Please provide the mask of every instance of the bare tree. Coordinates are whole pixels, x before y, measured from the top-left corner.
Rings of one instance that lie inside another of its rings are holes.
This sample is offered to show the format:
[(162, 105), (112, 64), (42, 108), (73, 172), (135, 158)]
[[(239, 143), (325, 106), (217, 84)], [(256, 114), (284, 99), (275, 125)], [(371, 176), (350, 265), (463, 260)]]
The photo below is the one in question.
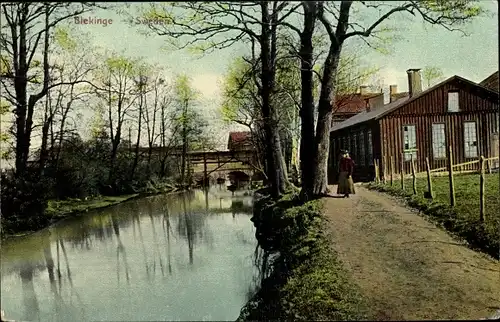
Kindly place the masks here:
[(110, 169), (108, 179), (113, 184), (116, 159), (122, 135), (123, 126), (138, 96), (134, 94), (137, 86), (134, 82), (136, 62), (125, 57), (114, 55), (104, 60), (94, 78), (94, 82), (101, 88), (106, 90), (96, 89), (96, 95), (105, 103), (108, 125), (108, 129), (112, 147), (110, 158)]
[[(50, 77), (49, 50), (49, 38), (53, 28), (63, 21), (88, 11), (94, 6), (90, 3), (70, 3), (66, 2), (48, 3), (10, 3), (1, 4), (3, 21), (0, 37), (0, 44), (2, 51), (6, 53), (9, 58), (4, 61), (9, 63), (9, 71), (2, 75), (2, 85), (5, 98), (15, 106), (16, 124), (15, 136), (16, 140), (16, 175), (19, 177), (23, 175), (26, 169), (30, 148), (33, 125), (33, 118), (36, 104), (46, 95), (50, 89), (65, 84), (61, 82), (51, 84)], [(37, 91), (28, 95), (28, 86), (33, 79), (29, 72), (38, 63), (43, 71), (43, 79)], [(34, 58), (40, 44), (42, 48), (42, 58), (41, 63)]]

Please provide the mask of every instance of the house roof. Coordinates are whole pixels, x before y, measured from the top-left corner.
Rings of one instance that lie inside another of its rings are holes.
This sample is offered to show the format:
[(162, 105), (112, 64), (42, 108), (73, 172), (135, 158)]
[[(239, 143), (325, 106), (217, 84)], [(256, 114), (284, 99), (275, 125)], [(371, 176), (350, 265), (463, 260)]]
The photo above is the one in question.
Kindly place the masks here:
[(397, 108), (401, 106), (405, 102), (409, 100), (409, 97), (404, 97), (378, 108), (373, 109), (368, 112), (366, 110), (350, 118), (343, 122), (337, 124), (331, 128), (332, 132), (371, 120), (376, 119)]
[(244, 131), (240, 132), (230, 132), (229, 135), (229, 141), (234, 143), (243, 142), (248, 140), (251, 139), (251, 132), (247, 131)]
[(478, 84), (480, 85), (490, 89), (491, 90), (493, 90), (497, 92), (499, 91), (499, 71), (496, 71)]
[(336, 96), (334, 103), (334, 109), (333, 114), (346, 114), (359, 113), (366, 110), (366, 102), (365, 100), (377, 97), (378, 96), (383, 95), (383, 93), (369, 93), (365, 94), (356, 93), (350, 94), (340, 95)]
[(391, 97), (395, 100), (409, 96), (409, 92), (399, 92), (401, 93), (396, 93), (391, 95)]
[(404, 97), (378, 108), (373, 109), (369, 112), (365, 111), (358, 114), (350, 118), (343, 122), (336, 124), (331, 128), (331, 132), (337, 131), (352, 126), (368, 121), (373, 120), (379, 119), (388, 114), (407, 104), (432, 91), (450, 82), (455, 80), (459, 80), (473, 86), (479, 87), (489, 92), (494, 93), (498, 95), (498, 93), (488, 88), (476, 83), (456, 75), (455, 75), (417, 94), (412, 97)]

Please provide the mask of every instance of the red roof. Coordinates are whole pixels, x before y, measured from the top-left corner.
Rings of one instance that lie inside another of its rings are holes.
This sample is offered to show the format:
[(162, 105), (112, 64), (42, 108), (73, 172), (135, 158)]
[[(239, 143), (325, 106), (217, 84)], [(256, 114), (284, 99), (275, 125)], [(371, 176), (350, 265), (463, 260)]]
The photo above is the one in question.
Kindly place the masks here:
[(335, 100), (335, 104), (333, 112), (335, 114), (348, 114), (355, 113), (353, 114), (359, 113), (366, 110), (366, 100), (371, 99), (378, 96), (383, 95), (383, 93), (369, 93), (365, 94), (355, 93), (356, 94), (338, 95)]
[(230, 132), (229, 135), (229, 140), (233, 142), (234, 143), (246, 141), (251, 139), (251, 132), (247, 131), (245, 132)]

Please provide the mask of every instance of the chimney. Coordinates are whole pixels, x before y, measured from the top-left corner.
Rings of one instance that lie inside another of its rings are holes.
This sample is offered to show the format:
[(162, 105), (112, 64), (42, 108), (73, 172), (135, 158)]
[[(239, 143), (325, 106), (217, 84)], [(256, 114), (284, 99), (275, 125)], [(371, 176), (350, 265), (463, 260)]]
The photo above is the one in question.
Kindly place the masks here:
[(396, 99), (394, 97), (392, 97), (398, 93), (397, 90), (397, 85), (390, 85), (389, 88), (389, 94), (390, 102), (392, 102)]
[(368, 92), (368, 86), (360, 86), (360, 95), (366, 95)]
[(412, 97), (416, 95), (421, 92), (422, 92), (422, 85), (421, 80), (420, 69), (411, 69), (407, 70), (408, 77), (409, 91), (409, 96)]
[(370, 99), (365, 99), (366, 112), (370, 112), (371, 110)]

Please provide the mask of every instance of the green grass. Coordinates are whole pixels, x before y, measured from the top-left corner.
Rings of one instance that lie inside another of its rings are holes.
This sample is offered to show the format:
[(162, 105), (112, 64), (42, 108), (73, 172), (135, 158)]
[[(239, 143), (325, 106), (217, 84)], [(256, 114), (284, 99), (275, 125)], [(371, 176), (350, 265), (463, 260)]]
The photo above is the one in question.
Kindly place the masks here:
[(243, 309), (239, 319), (248, 321), (259, 320), (298, 320), (302, 321), (319, 320), (354, 320), (364, 316), (363, 302), (358, 289), (351, 281), (332, 249), (330, 241), (324, 233), (325, 229), (325, 223), (322, 216), (323, 206), (320, 200), (311, 201), (304, 204), (298, 201), (296, 192), (286, 195), (278, 201), (274, 201), (269, 198), (256, 202), (255, 207), (256, 211), (253, 220), (257, 228), (257, 237), (262, 248), (269, 253), (279, 253), (279, 257), (273, 261), (271, 275), (263, 281), (261, 289), (256, 295)]
[(142, 189), (138, 193), (116, 196), (98, 196), (84, 200), (85, 199), (72, 198), (64, 200), (48, 200), (46, 209), (43, 216), (44, 220), (30, 228), (26, 228), (25, 224), (17, 219), (2, 222), (1, 238), (9, 238), (19, 236), (23, 236), (44, 228), (54, 222), (73, 215), (84, 213), (91, 210), (112, 206), (133, 198), (171, 192), (176, 189), (173, 185), (168, 182), (159, 182), (150, 182)]
[(95, 209), (106, 207), (117, 204), (134, 197), (138, 196), (138, 194), (129, 194), (131, 195), (113, 196), (100, 196), (86, 200), (79, 199), (75, 198), (64, 200), (48, 200), (48, 206), (45, 213), (48, 216), (55, 219), (67, 216), (67, 215), (81, 212), (85, 212), (90, 210)]
[(474, 248), (485, 252), (496, 258), (500, 257), (500, 200), (499, 173), (485, 175), (485, 221), (480, 223), (480, 178), (478, 174), (456, 174), (454, 180), (456, 206), (450, 208), (449, 181), (447, 176), (437, 176), (432, 178), (434, 196), (433, 200), (423, 199), (423, 193), (428, 190), (426, 177), (417, 178), (417, 195), (413, 195), (412, 179), (405, 179), (405, 191), (401, 191), (401, 181), (395, 181), (392, 187), (388, 184), (369, 184), (369, 188), (389, 193), (393, 195), (404, 197), (410, 205), (421, 210), (432, 219), (436, 221), (457, 236), (466, 240)]

